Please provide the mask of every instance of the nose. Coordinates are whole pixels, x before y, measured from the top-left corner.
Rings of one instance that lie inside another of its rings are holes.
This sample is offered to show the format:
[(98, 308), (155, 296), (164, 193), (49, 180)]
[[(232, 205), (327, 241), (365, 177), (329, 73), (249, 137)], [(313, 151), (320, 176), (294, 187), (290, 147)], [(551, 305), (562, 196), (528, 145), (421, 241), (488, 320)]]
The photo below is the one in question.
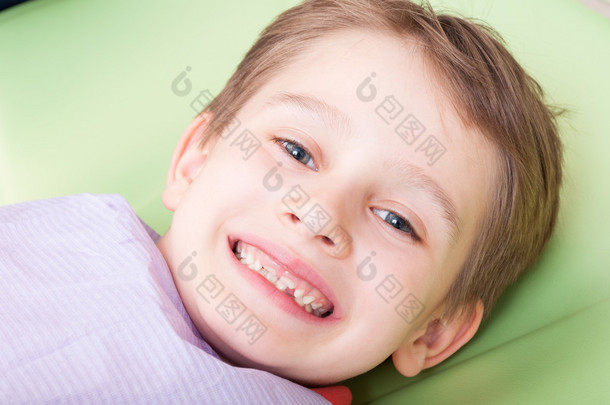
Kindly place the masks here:
[(326, 196), (323, 199), (319, 198), (315, 199), (311, 198), (308, 193), (299, 186), (294, 186), (282, 199), (281, 217), (284, 224), (292, 228), (306, 238), (313, 238), (316, 244), (328, 254), (336, 258), (342, 258), (349, 255), (352, 247), (352, 238), (348, 231), (345, 206), (346, 201), (344, 193), (340, 199), (336, 190), (332, 191), (328, 190), (318, 191), (317, 195)]

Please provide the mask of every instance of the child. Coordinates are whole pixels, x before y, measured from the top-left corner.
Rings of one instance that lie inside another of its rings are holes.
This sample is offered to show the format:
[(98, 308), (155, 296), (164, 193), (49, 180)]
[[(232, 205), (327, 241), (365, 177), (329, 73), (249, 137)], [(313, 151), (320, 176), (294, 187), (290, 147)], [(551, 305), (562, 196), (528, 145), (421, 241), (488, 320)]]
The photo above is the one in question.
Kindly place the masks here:
[[(162, 203), (175, 213), (169, 230), (160, 238), (141, 224), (117, 197), (87, 195), (3, 208), (3, 273), (9, 273), (2, 306), (12, 316), (21, 309), (20, 321), (2, 331), (10, 343), (1, 355), (14, 364), (26, 357), (30, 362), (3, 380), (2, 390), (24, 399), (30, 380), (58, 362), (51, 374), (37, 379), (34, 398), (113, 401), (171, 401), (314, 403), (322, 398), (286, 379), (308, 386), (328, 385), (368, 371), (391, 355), (397, 370), (410, 377), (445, 360), (471, 339), (500, 293), (534, 262), (550, 236), (556, 220), (561, 172), (561, 145), (557, 135), (554, 112), (544, 104), (542, 91), (512, 58), (492, 31), (463, 19), (442, 15), (403, 0), (310, 0), (281, 14), (261, 35), (220, 94), (187, 128), (174, 151)], [(46, 342), (24, 337), (35, 322), (32, 308), (39, 308), (54, 336)], [(47, 230), (41, 238), (25, 228), (26, 219)], [(74, 249), (62, 251), (47, 232)], [(9, 244), (8, 240), (33, 243), (30, 249)], [(70, 212), (57, 220), (59, 209)]]

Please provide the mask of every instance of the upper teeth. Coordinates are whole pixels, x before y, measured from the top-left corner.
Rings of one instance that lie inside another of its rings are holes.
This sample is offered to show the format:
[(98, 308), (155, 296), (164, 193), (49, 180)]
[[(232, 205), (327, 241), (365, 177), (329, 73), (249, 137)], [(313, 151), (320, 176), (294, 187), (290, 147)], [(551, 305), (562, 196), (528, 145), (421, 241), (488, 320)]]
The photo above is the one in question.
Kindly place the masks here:
[(324, 317), (332, 314), (332, 309), (323, 308), (325, 302), (328, 306), (328, 301), (323, 297), (317, 299), (314, 295), (321, 295), (321, 294), (312, 288), (310, 292), (312, 295), (305, 295), (305, 290), (300, 288), (296, 288), (296, 283), (291, 277), (290, 273), (286, 272), (280, 275), (278, 270), (268, 263), (263, 268), (259, 255), (262, 253), (256, 249), (242, 243), (238, 242), (235, 247), (234, 252), (236, 256), (241, 262), (252, 270), (260, 274), (264, 277), (279, 290), (284, 292), (288, 295), (293, 297), (296, 303), (309, 313), (319, 317)]

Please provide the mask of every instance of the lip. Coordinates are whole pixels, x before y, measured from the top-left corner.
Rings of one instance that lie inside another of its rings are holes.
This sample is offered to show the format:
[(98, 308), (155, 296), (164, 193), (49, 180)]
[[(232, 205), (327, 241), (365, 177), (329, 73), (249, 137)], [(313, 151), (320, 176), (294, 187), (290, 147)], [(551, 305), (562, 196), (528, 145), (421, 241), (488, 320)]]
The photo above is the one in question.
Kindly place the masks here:
[[(307, 322), (322, 323), (337, 322), (340, 318), (340, 309), (333, 291), (322, 277), (309, 265), (289, 250), (257, 236), (247, 235), (229, 236), (228, 241), (228, 253), (232, 261), (237, 265), (244, 275), (255, 286), (260, 289), (273, 300), (273, 304), (293, 316)], [(261, 250), (280, 266), (283, 270), (288, 271), (309, 283), (327, 297), (333, 304), (334, 308), (332, 314), (324, 318), (320, 318), (306, 312), (290, 297), (276, 288), (262, 276), (241, 263), (235, 256), (232, 250), (233, 244), (238, 241), (242, 241)]]

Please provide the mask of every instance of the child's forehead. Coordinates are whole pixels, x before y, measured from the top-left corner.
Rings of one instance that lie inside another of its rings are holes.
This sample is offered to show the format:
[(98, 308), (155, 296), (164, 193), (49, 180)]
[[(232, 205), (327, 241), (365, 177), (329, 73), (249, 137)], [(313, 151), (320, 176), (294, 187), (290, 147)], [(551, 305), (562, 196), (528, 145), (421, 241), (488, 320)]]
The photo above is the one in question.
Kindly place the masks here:
[[(420, 131), (442, 133), (448, 127), (455, 128), (462, 127), (461, 122), (452, 109), (452, 105), (433, 76), (424, 72), (425, 66), (418, 54), (405, 49), (402, 43), (384, 35), (363, 35), (357, 32), (340, 33), (325, 39), (324, 46), (316, 47), (303, 51), (294, 61), (274, 74), (248, 102), (259, 112), (282, 112), (292, 117), (309, 118), (312, 122), (337, 134), (350, 133), (354, 134), (363, 133), (379, 140), (383, 132), (397, 138), (401, 136), (413, 138), (420, 135)], [(406, 139), (404, 145), (412, 143), (415, 139)]]
[[(400, 38), (395, 34), (379, 31), (353, 30), (342, 30), (324, 35), (303, 50), (286, 66), (276, 71), (264, 85), (256, 102), (265, 107), (284, 105), (300, 108), (317, 104), (314, 109), (326, 111), (324, 115), (342, 117), (334, 120), (355, 125), (355, 121), (370, 123), (369, 132), (376, 133), (375, 124), (399, 136), (401, 132), (423, 130), (428, 133), (446, 133), (470, 132), (474, 137), (482, 134), (481, 129), (463, 121), (459, 100), (455, 99), (446, 79), (423, 51), (421, 45), (416, 38), (407, 36)], [(453, 137), (449, 136), (447, 142), (452, 143)]]
[[(343, 29), (323, 34), (315, 39), (295, 53), (294, 61), (286, 67), (290, 68), (309, 67), (318, 65), (338, 63), (342, 61), (353, 61), (357, 60), (362, 64), (368, 62), (372, 65), (378, 66), (378, 69), (389, 68), (399, 68), (403, 71), (421, 60), (423, 56), (422, 48), (416, 38), (410, 35), (405, 35), (400, 37), (396, 34), (384, 31), (378, 31), (367, 29), (358, 30), (354, 29)], [(409, 58), (400, 62), (400, 58)], [(356, 69), (357, 65), (351, 68)], [(393, 63), (388, 65), (388, 61)]]
[(455, 112), (444, 88), (428, 66), (415, 41), (403, 40), (382, 32), (344, 30), (324, 35), (301, 51), (286, 65), (273, 72), (246, 104), (260, 112), (279, 111), (298, 112), (311, 118), (320, 125), (338, 132), (364, 132), (377, 137), (383, 131), (399, 136), (405, 131), (425, 130), (438, 133), (445, 132), (448, 127), (461, 130), (465, 127)]
[[(380, 32), (348, 30), (342, 30), (323, 35), (296, 52), (283, 63), (271, 69), (266, 75), (266, 79), (257, 93), (263, 93), (268, 98), (277, 98), (278, 93), (287, 92), (285, 88), (298, 89), (305, 93), (315, 90), (322, 90), (318, 96), (328, 101), (338, 95), (348, 100), (357, 100), (357, 86), (369, 76), (375, 79), (373, 85), (383, 92), (383, 96), (388, 96), (414, 89), (421, 93), (430, 93), (430, 85), (438, 86), (426, 63), (424, 63), (423, 56), (415, 42), (407, 39), (402, 40), (394, 36)], [(268, 102), (259, 97), (257, 101)]]

